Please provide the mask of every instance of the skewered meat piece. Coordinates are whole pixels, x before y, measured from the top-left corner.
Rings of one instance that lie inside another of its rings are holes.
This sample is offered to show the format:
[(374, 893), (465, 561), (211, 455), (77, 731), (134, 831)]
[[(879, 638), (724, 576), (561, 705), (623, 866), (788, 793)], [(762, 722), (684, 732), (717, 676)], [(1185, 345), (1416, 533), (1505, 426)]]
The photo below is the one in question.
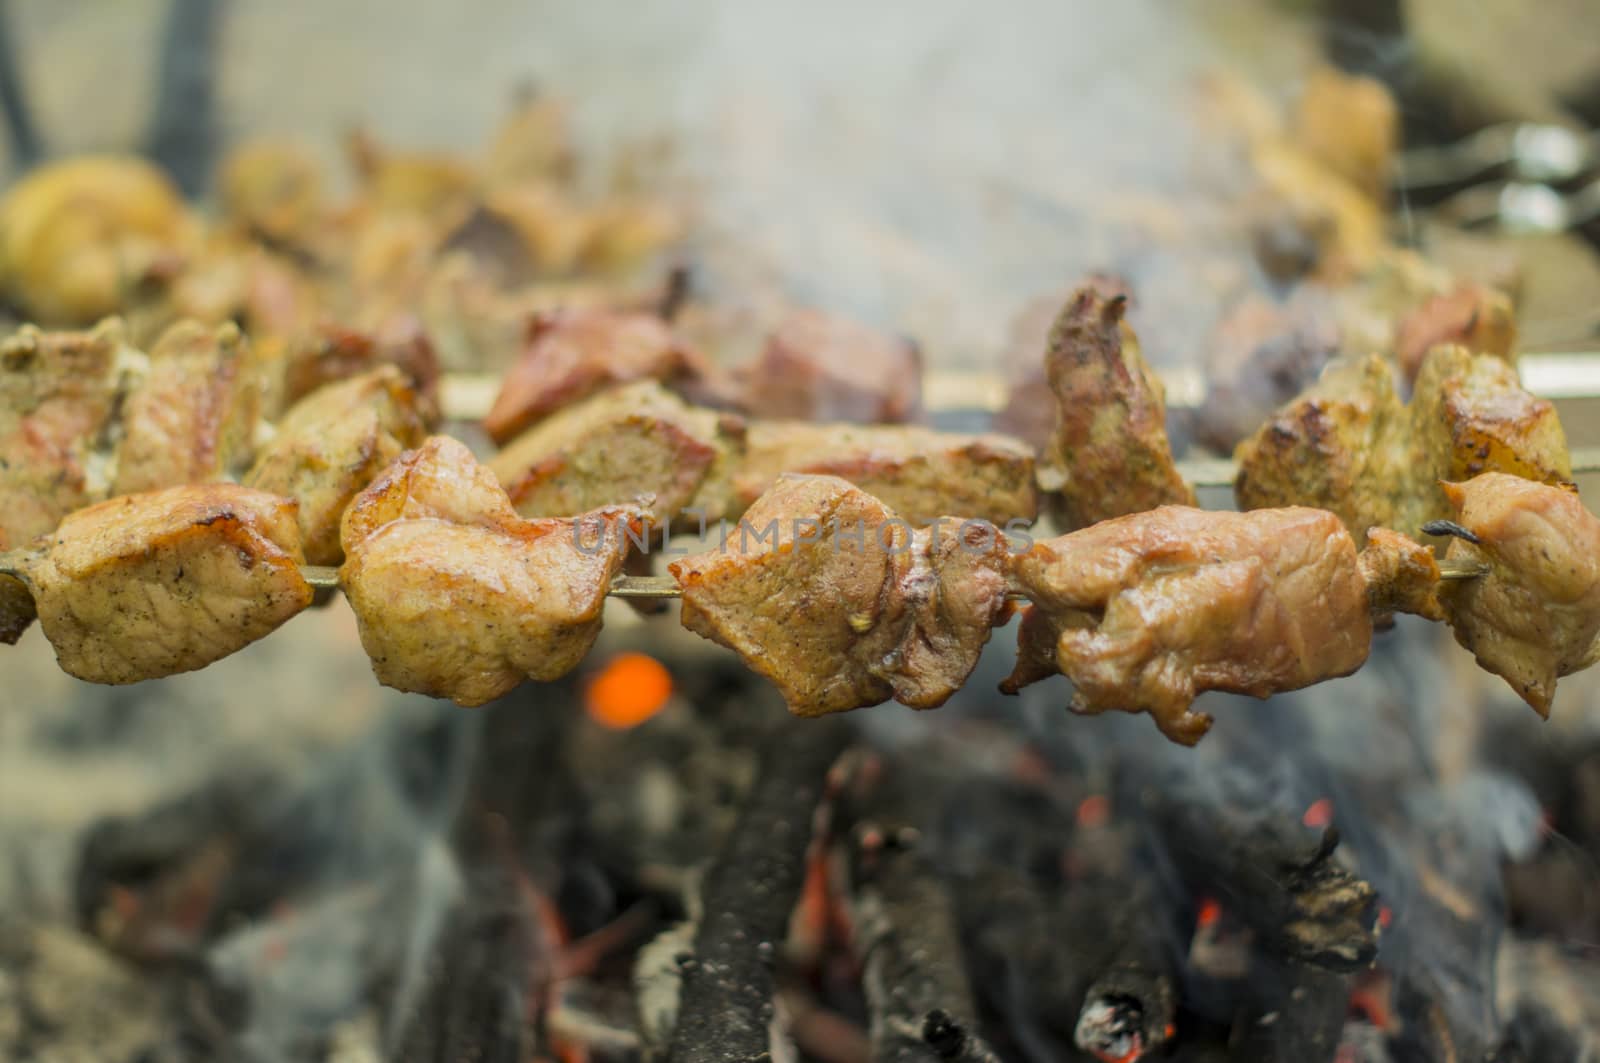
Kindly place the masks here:
[(1166, 432), (1163, 389), (1140, 355), (1138, 341), (1123, 319), (1127, 300), (1120, 297), (1107, 298), (1090, 285), (1076, 291), (1055, 321), (1046, 355), (1047, 374), (1057, 407), (1056, 427), (1049, 445), (1039, 454), (1039, 485), (1049, 492), (1059, 520), (1067, 527), (1082, 527), (1123, 514), (1148, 510), (1164, 504), (1193, 504), (1195, 495), (1176, 470)]
[(291, 404), (327, 384), (352, 377), (381, 365), (392, 365), (404, 372), (414, 390), (428, 403), (423, 409), (428, 419), (433, 420), (440, 371), (438, 360), (429, 338), (416, 317), (406, 312), (386, 317), (370, 330), (353, 328), (324, 321), (311, 336), (297, 344), (287, 355), (283, 383), (284, 401)]
[(1465, 483), (1445, 485), (1454, 521), (1472, 537), (1452, 539), (1447, 556), (1486, 562), (1489, 574), (1451, 586), (1443, 593), (1447, 617), (1458, 642), (1473, 653), (1479, 665), (1505, 679), (1540, 715), (1548, 717), (1558, 678), (1590, 666), (1600, 653), (1600, 521), (1585, 508), (1574, 491), (1501, 473), (1485, 473)]
[(1040, 352), (1048, 350), (1050, 335), (1065, 300), (1082, 287), (1092, 287), (1106, 298), (1124, 297), (1129, 314), (1139, 309), (1129, 282), (1120, 277), (1108, 274), (1092, 274), (1064, 295), (1046, 296), (1030, 300), (1011, 322), (1001, 359), (1009, 385), (1006, 405), (994, 415), (993, 429), (1017, 437), (1042, 450), (1047, 446), (1055, 425), (1056, 407)]
[(1362, 575), (1367, 585), (1369, 606), (1376, 618), (1401, 611), (1436, 621), (1445, 619), (1444, 608), (1439, 599), (1441, 574), (1433, 549), (1409, 537), (1383, 527), (1374, 527), (1367, 530), (1367, 543), (1359, 556)]
[(49, 325), (83, 325), (121, 310), (134, 286), (175, 266), (190, 227), (177, 189), (163, 172), (142, 159), (116, 156), (89, 156), (42, 165), (12, 186), (0, 203), (0, 280), (9, 299), (34, 322)]
[(1277, 412), (1256, 434), (1236, 447), (1235, 497), (1241, 508), (1251, 509), (1300, 503), (1333, 510), (1355, 536), (1378, 524), (1415, 536), (1427, 521), (1445, 517), (1450, 509), (1436, 481), (1465, 479), (1485, 471), (1503, 471), (1546, 482), (1564, 482), (1571, 477), (1565, 437), (1553, 405), (1522, 390), (1513, 368), (1496, 357), (1471, 354), (1459, 347), (1441, 347), (1428, 353), (1409, 408), (1395, 394), (1391, 368), (1379, 357), (1332, 363), (1315, 386)]
[(1375, 355), (1362, 359), (1340, 359), (1330, 363), (1313, 386), (1277, 411), (1254, 435), (1240, 443), (1233, 454), (1238, 468), (1234, 494), (1240, 509), (1253, 510), (1302, 502), (1335, 512), (1354, 536), (1375, 525), (1394, 526), (1405, 501), (1409, 478), (1404, 442), (1407, 425), (1388, 364)]
[(1503, 293), (1477, 285), (1468, 284), (1431, 298), (1405, 316), (1398, 324), (1395, 343), (1396, 357), (1407, 379), (1415, 380), (1429, 351), (1438, 346), (1459, 345), (1476, 354), (1488, 354), (1513, 362), (1517, 335), (1515, 313), (1511, 300)]
[(150, 351), (148, 373), (127, 398), (121, 410), (121, 439), (111, 494), (122, 495), (217, 479), (241, 469), (251, 456), (261, 412), (260, 374), (249, 362), (248, 342), (231, 322), (214, 330), (188, 320), (169, 328)]
[(232, 484), (204, 484), (120, 497), (77, 511), (63, 520), (52, 536), (23, 555), (20, 567), (35, 599), (39, 619), (64, 671), (96, 683), (124, 684), (201, 668), (268, 634), (311, 602), (312, 592), (298, 568), (303, 563), (293, 501)]
[(234, 149), (224, 160), (218, 179), (218, 198), (224, 215), (245, 230), (283, 247), (298, 247), (314, 239), (325, 214), (322, 171), (315, 158), (299, 144), (259, 139)]
[(895, 700), (918, 709), (939, 706), (965, 683), (992, 628), (1005, 611), (1007, 542), (992, 524), (950, 518), (916, 531), (879, 500), (837, 477), (785, 475), (755, 503), (724, 543), (669, 566), (683, 590), (682, 622), (688, 629), (736, 651), (750, 667), (775, 683), (795, 715), (814, 716)]
[(1297, 507), (1240, 514), (1171, 506), (1107, 521), (1036, 545), (1013, 562), (1013, 579), (1034, 603), (1022, 624), (1017, 671), (1001, 687), (1008, 693), (1057, 670), (1074, 682), (1073, 711), (1094, 714), (1110, 710), (1149, 712), (1164, 735), (1176, 742), (1192, 746), (1210, 729), (1211, 716), (1192, 711), (1193, 698), (1207, 689), (1266, 696), (1355, 672), (1367, 658), (1373, 629), (1367, 592), (1353, 540), (1333, 513)]
[(1564, 431), (1553, 403), (1523, 391), (1515, 367), (1497, 357), (1472, 354), (1462, 347), (1443, 347), (1429, 352), (1418, 376), (1410, 409), (1414, 451), (1410, 465), (1422, 479), (1412, 497), (1426, 507), (1423, 515), (1397, 527), (1410, 533), (1425, 520), (1447, 515), (1451, 504), (1438, 481), (1464, 481), (1485, 472), (1502, 472), (1545, 483), (1562, 484), (1571, 482), (1571, 465)]
[(940, 516), (956, 512), (1002, 524), (1014, 519), (1031, 520), (1037, 514), (1038, 502), (1032, 450), (1020, 441), (996, 434), (964, 435), (915, 426), (865, 426), (782, 421), (754, 422), (748, 428), (746, 457), (734, 476), (733, 489), (736, 510), (742, 510), (764, 494), (785, 472), (837, 476), (863, 489), (913, 525), (928, 524)]
[(1348, 74), (1331, 67), (1322, 67), (1310, 74), (1292, 120), (1294, 137), (1299, 146), (1327, 168), (1343, 177), (1374, 202), (1386, 201), (1392, 175), (1394, 155), (1400, 143), (1400, 114), (1396, 102), (1382, 83), (1369, 77)]
[(496, 443), (503, 443), (557, 409), (611, 385), (647, 378), (678, 385), (711, 375), (710, 364), (675, 336), (668, 324), (654, 314), (593, 309), (549, 312), (536, 315), (530, 324), (522, 352), (503, 380), (501, 390), (483, 424)]
[(922, 358), (918, 346), (909, 339), (881, 333), (858, 322), (808, 309), (793, 312), (773, 331), (756, 361), (735, 370), (742, 397), (741, 406), (753, 415), (765, 418), (865, 423), (905, 423), (922, 419)]
[(354, 378), (319, 389), (292, 407), (243, 480), (246, 485), (299, 501), (297, 518), (306, 559), (314, 565), (336, 565), (341, 561), (340, 526), (343, 513), (355, 496), (407, 448), (419, 444), (426, 434), (423, 419), (418, 409), (418, 397), (400, 370), (392, 366), (382, 366)]
[(104, 495), (112, 423), (122, 396), (141, 372), (145, 357), (129, 345), (122, 323), (112, 318), (88, 332), (45, 332), (28, 325), (0, 344), (0, 538), (17, 547), (53, 529), (64, 516)]
[(433, 437), (392, 464), (347, 510), (343, 526), (344, 561), (339, 578), (358, 620), (360, 636), (379, 682), (396, 689), (452, 699), (462, 705), (480, 705), (508, 692), (526, 678), (549, 681), (576, 667), (599, 635), (607, 587), (623, 561), (642, 514), (629, 507), (610, 507), (573, 519), (524, 520), (515, 514), (505, 493), (462, 444), (446, 437)]
[(730, 513), (732, 469), (743, 453), (744, 425), (738, 418), (687, 404), (655, 382), (646, 380), (603, 392), (553, 414), (515, 439), (489, 463), (519, 513), (528, 516), (572, 516), (620, 500), (652, 498), (646, 505), (659, 519), (668, 520), (691, 505), (713, 520)]

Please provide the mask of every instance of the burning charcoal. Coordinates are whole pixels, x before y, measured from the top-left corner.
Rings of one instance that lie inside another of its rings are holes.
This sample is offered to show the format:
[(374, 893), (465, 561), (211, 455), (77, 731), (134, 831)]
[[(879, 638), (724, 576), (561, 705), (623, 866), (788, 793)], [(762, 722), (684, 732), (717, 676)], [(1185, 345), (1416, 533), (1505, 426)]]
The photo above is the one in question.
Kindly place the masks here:
[(773, 965), (801, 888), (812, 824), (828, 771), (846, 741), (848, 730), (831, 722), (814, 720), (778, 726), (764, 743), (758, 779), (730, 836), (707, 875), (703, 891), (704, 918), (696, 935), (694, 953), (683, 966), (683, 982), (676, 1026), (668, 1058), (671, 1063), (724, 1063), (771, 1058), (771, 1027), (775, 1011)]
[(909, 778), (895, 766), (865, 755), (853, 759), (851, 778), (834, 812), (838, 837), (832, 860), (834, 877), (850, 920), (853, 953), (859, 958), (870, 1019), (871, 1056), (877, 1063), (914, 1063), (918, 1061), (991, 1061), (995, 1058), (977, 1031), (977, 1010), (965, 972), (952, 898), (939, 876), (921, 825), (924, 790), (921, 777)]
[(1269, 960), (1257, 964), (1252, 976), (1260, 991), (1234, 1026), (1231, 1058), (1239, 1063), (1329, 1063), (1339, 1050), (1349, 1005), (1351, 977), (1295, 963)]
[(1377, 902), (1373, 887), (1341, 867), (1334, 857), (1340, 837), (1334, 828), (1311, 829), (1271, 808), (1239, 786), (1210, 792), (1199, 777), (1148, 766), (1123, 768), (1118, 787), (1129, 807), (1141, 811), (1189, 887), (1221, 898), (1253, 928), (1271, 953), (1332, 970), (1352, 971), (1370, 964), (1377, 952)]

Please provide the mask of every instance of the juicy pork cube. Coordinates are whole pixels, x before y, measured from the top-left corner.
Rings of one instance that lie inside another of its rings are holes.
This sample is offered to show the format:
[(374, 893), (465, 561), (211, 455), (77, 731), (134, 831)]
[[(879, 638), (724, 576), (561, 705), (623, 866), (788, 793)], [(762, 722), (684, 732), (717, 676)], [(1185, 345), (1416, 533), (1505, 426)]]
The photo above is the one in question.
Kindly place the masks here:
[(552, 680), (575, 668), (600, 634), (605, 597), (642, 519), (638, 509), (611, 506), (573, 519), (526, 520), (518, 517), (488, 469), (477, 464), (462, 443), (435, 436), (396, 462), (348, 508), (343, 525), (344, 562), (339, 577), (359, 622), (360, 635), (379, 681), (396, 689), (452, 699), (462, 705), (480, 705), (509, 692), (525, 678)]
[(250, 363), (246, 341), (236, 326), (228, 324), (214, 330), (186, 320), (170, 327), (150, 350), (148, 374), (128, 396), (121, 410), (121, 437), (111, 494), (120, 495), (218, 479), (242, 469), (249, 461), (261, 412), (260, 377)]
[(1123, 320), (1127, 299), (1116, 296), (1108, 298), (1092, 284), (1076, 291), (1055, 321), (1046, 354), (1046, 375), (1056, 403), (1055, 429), (1039, 460), (1039, 483), (1053, 498), (1058, 518), (1067, 527), (1084, 527), (1105, 519), (1169, 504), (1193, 504), (1196, 496), (1177, 471), (1166, 431), (1163, 386), (1140, 355), (1137, 338)]
[(1509, 297), (1499, 291), (1468, 283), (1448, 292), (1431, 297), (1404, 317), (1396, 327), (1395, 352), (1401, 368), (1408, 380), (1415, 379), (1429, 351), (1438, 346), (1459, 345), (1476, 354), (1489, 354), (1513, 363), (1517, 334), (1514, 308)]
[(919, 420), (922, 414), (922, 359), (917, 345), (906, 338), (881, 333), (857, 322), (811, 310), (791, 312), (770, 335), (758, 359), (736, 371), (744, 408), (754, 416), (782, 419), (868, 423), (902, 423)]
[(1415, 537), (1426, 522), (1447, 517), (1451, 507), (1437, 481), (1466, 479), (1485, 471), (1500, 471), (1554, 484), (1571, 479), (1564, 433), (1552, 404), (1524, 392), (1512, 367), (1497, 357), (1471, 354), (1461, 347), (1440, 347), (1428, 353), (1408, 407), (1399, 401), (1388, 364), (1378, 357), (1331, 363), (1317, 384), (1285, 407), (1234, 451), (1239, 468), (1234, 491), (1240, 508), (1252, 509), (1293, 504), (1315, 505), (1337, 513), (1354, 536), (1380, 524)]
[(298, 521), (307, 561), (319, 565), (337, 565), (343, 558), (339, 531), (343, 513), (355, 496), (406, 449), (420, 443), (426, 434), (417, 395), (402, 372), (393, 366), (383, 366), (345, 381), (326, 385), (295, 404), (279, 424), (273, 440), (263, 448), (243, 481), (247, 486), (298, 499)]
[(483, 424), (496, 443), (503, 443), (561, 407), (613, 385), (641, 379), (654, 379), (671, 384), (707, 377), (711, 366), (676, 336), (666, 322), (652, 313), (593, 310), (554, 311), (534, 316), (520, 357), (504, 378), (500, 392)]
[(1088, 715), (1113, 710), (1150, 713), (1160, 730), (1175, 742), (1192, 746), (1210, 729), (1211, 717), (1191, 710), (1197, 694), (1215, 689), (1264, 697), (1356, 671), (1367, 658), (1373, 627), (1354, 541), (1337, 518), (1328, 512), (1297, 507), (1240, 514), (1170, 506), (1102, 522), (1083, 530), (1038, 543), (1013, 562), (1013, 579), (1034, 604), (1022, 624), (1017, 671), (1001, 688), (1009, 693), (1054, 671), (1067, 675), (1076, 686), (1071, 709)]
[(650, 498), (648, 506), (658, 518), (669, 519), (691, 505), (705, 512), (708, 520), (728, 514), (731, 471), (743, 452), (744, 426), (738, 418), (689, 405), (653, 381), (642, 381), (602, 392), (551, 415), (516, 438), (489, 463), (519, 513), (528, 516), (571, 516), (614, 502)]
[(1600, 523), (1572, 491), (1501, 473), (1485, 473), (1465, 483), (1445, 485), (1454, 521), (1476, 539), (1453, 538), (1447, 557), (1487, 563), (1488, 575), (1451, 583), (1443, 593), (1447, 617), (1457, 641), (1473, 653), (1481, 667), (1501, 677), (1542, 716), (1548, 717), (1558, 678), (1589, 666), (1600, 652)]
[(114, 417), (122, 396), (139, 376), (145, 357), (129, 345), (123, 325), (114, 319), (86, 332), (44, 332), (28, 325), (0, 344), (0, 538), (17, 547), (51, 530), (70, 512), (104, 496)]
[(669, 566), (683, 594), (682, 622), (690, 630), (737, 652), (747, 665), (776, 684), (795, 715), (814, 716), (895, 700), (918, 709), (942, 704), (967, 680), (994, 625), (1005, 612), (1007, 541), (992, 524), (951, 518), (915, 531), (882, 502), (840, 478), (825, 476), (784, 476), (757, 502), (721, 544)]
[(33, 594), (41, 624), (65, 672), (97, 683), (124, 684), (201, 668), (266, 635), (311, 603), (312, 591), (298, 568), (303, 563), (293, 501), (234, 484), (200, 484), (120, 497), (76, 511), (23, 556), (23, 575)]
[(1032, 450), (1023, 442), (997, 434), (963, 435), (914, 426), (866, 426), (784, 421), (754, 422), (748, 427), (746, 456), (732, 479), (735, 510), (750, 506), (785, 473), (837, 476), (878, 499), (911, 525), (928, 525), (937, 517), (955, 513), (1003, 524), (1013, 519), (1033, 520), (1038, 508)]

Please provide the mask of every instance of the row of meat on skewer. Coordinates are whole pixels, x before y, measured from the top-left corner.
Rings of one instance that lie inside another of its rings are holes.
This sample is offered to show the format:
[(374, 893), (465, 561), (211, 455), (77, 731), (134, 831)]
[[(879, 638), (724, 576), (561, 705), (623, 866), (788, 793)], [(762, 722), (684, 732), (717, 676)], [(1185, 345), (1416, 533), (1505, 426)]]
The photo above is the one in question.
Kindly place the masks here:
[[(1590, 664), (1600, 629), (1600, 527), (1571, 490), (1564, 437), (1551, 405), (1522, 392), (1507, 362), (1452, 346), (1434, 349), (1403, 404), (1381, 363), (1339, 363), (1238, 448), (1240, 513), (1198, 511), (1167, 446), (1160, 389), (1122, 318), (1123, 300), (1086, 286), (1068, 301), (1049, 337), (1045, 373), (1057, 406), (1055, 431), (1041, 453), (1005, 436), (967, 436), (920, 427), (749, 420), (703, 396), (666, 330), (611, 311), (544, 318), (497, 403), (504, 449), (484, 465), (459, 441), (426, 434), (434, 416), (426, 378), (347, 343), (341, 370), (266, 421), (288, 371), (255, 365), (238, 332), (177, 325), (147, 354), (131, 349), (114, 323), (84, 334), (25, 331), (4, 345), (0, 491), (6, 503), (0, 629), (13, 641), (36, 613), (65, 670), (91, 681), (125, 683), (201, 667), (268, 633), (313, 600), (303, 565), (335, 565), (381, 682), (474, 705), (576, 667), (599, 633), (603, 601), (620, 571), (640, 571), (668, 531), (698, 526), (701, 543), (669, 565), (687, 627), (735, 650), (806, 716), (895, 700), (919, 708), (940, 705), (964, 684), (992, 630), (1027, 599), (1010, 691), (1058, 672), (1072, 678), (1077, 711), (1149, 711), (1167, 737), (1192, 744), (1211, 723), (1190, 705), (1206, 689), (1266, 695), (1354, 672), (1366, 658), (1374, 629), (1398, 610), (1450, 622), (1458, 640), (1544, 714), (1559, 677)], [(1028, 530), (1041, 501), (1067, 534), (1035, 541)], [(1422, 534), (1450, 533), (1446, 580)]]

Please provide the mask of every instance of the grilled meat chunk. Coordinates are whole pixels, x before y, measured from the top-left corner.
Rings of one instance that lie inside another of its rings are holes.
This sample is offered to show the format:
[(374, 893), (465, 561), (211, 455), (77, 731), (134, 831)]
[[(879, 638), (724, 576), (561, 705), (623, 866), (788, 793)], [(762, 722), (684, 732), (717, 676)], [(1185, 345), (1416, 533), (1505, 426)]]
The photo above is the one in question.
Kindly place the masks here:
[(53, 529), (66, 514), (104, 496), (114, 421), (123, 395), (140, 374), (145, 357), (129, 345), (122, 323), (110, 319), (88, 332), (44, 332), (27, 325), (0, 344), (0, 538), (17, 547)]
[(1410, 484), (1405, 441), (1407, 425), (1388, 364), (1375, 355), (1359, 360), (1342, 359), (1331, 362), (1314, 385), (1280, 410), (1234, 450), (1238, 471), (1234, 490), (1240, 509), (1251, 510), (1301, 503), (1333, 511), (1355, 536), (1376, 525), (1397, 526)]
[(591, 309), (536, 314), (530, 325), (521, 355), (503, 380), (501, 390), (483, 424), (494, 441), (502, 444), (557, 409), (611, 385), (642, 379), (655, 379), (670, 384), (680, 384), (710, 375), (710, 364), (675, 336), (668, 324), (654, 314)]
[(342, 559), (340, 525), (344, 511), (357, 494), (406, 449), (420, 443), (426, 434), (417, 395), (400, 370), (392, 366), (383, 366), (348, 380), (325, 386), (292, 406), (244, 479), (245, 485), (298, 500), (298, 523), (306, 559), (314, 565), (337, 565)]
[(1481, 667), (1504, 678), (1539, 715), (1548, 717), (1558, 678), (1591, 665), (1600, 653), (1600, 521), (1585, 508), (1574, 491), (1501, 473), (1484, 473), (1465, 483), (1445, 485), (1453, 520), (1477, 540), (1453, 539), (1447, 557), (1482, 561), (1491, 568), (1486, 576), (1454, 583), (1442, 593), (1447, 617), (1458, 643), (1472, 652)]
[(1361, 571), (1367, 585), (1368, 602), (1375, 618), (1401, 611), (1436, 621), (1445, 619), (1444, 608), (1440, 601), (1440, 571), (1433, 549), (1409, 537), (1383, 527), (1374, 527), (1367, 530), (1367, 542), (1359, 557)]
[(368, 331), (325, 322), (289, 352), (283, 372), (283, 400), (291, 404), (329, 383), (344, 380), (383, 365), (394, 365), (406, 375), (411, 386), (427, 403), (420, 408), (430, 421), (434, 418), (440, 369), (437, 356), (420, 322), (411, 314), (396, 314), (384, 318)]
[(400, 458), (351, 505), (344, 520), (341, 583), (357, 616), (361, 639), (380, 682), (395, 689), (449, 698), (463, 705), (481, 705), (510, 691), (525, 678), (552, 680), (576, 667), (600, 633), (605, 595), (638, 529), (639, 511), (615, 506), (572, 519), (525, 520), (517, 516), (488, 469), (477, 465), (462, 443), (435, 436)]
[(922, 361), (919, 347), (907, 338), (883, 334), (858, 322), (808, 309), (790, 313), (769, 337), (759, 359), (736, 370), (743, 408), (753, 415), (766, 418), (864, 423), (901, 423), (919, 420), (922, 415)]
[(1018, 669), (1001, 688), (1010, 693), (1050, 672), (1047, 652), (1053, 644), (1055, 669), (1074, 681), (1073, 711), (1092, 714), (1107, 711), (1149, 712), (1168, 739), (1191, 746), (1209, 730), (1211, 718), (1190, 708), (1199, 692), (1221, 690), (1263, 697), (1354, 672), (1367, 658), (1373, 629), (1355, 544), (1334, 514), (1299, 507), (1240, 514), (1169, 506), (1104, 522), (1033, 546), (1013, 562), (1013, 579), (1034, 603), (1020, 633)]
[(1418, 375), (1409, 412), (1413, 450), (1409, 465), (1421, 479), (1410, 495), (1426, 508), (1400, 529), (1413, 533), (1423, 521), (1446, 516), (1452, 505), (1438, 481), (1465, 481), (1485, 472), (1502, 472), (1545, 483), (1562, 484), (1571, 482), (1571, 467), (1565, 435), (1554, 405), (1523, 390), (1514, 367), (1497, 357), (1472, 354), (1462, 347), (1443, 347), (1429, 352)]
[(1003, 524), (1011, 519), (1032, 520), (1038, 509), (1032, 450), (1020, 441), (1001, 435), (963, 435), (914, 426), (863, 426), (782, 421), (756, 422), (749, 425), (746, 456), (732, 479), (735, 511), (744, 509), (765, 493), (784, 472), (841, 477), (874, 496), (912, 525), (928, 524), (941, 515), (957, 513)]
[(1375, 355), (1358, 362), (1332, 362), (1316, 385), (1277, 412), (1256, 434), (1236, 447), (1236, 501), (1244, 510), (1292, 504), (1314, 505), (1337, 513), (1354, 536), (1377, 524), (1416, 536), (1425, 522), (1446, 517), (1450, 508), (1437, 480), (1467, 479), (1483, 471), (1502, 471), (1546, 482), (1563, 483), (1571, 477), (1565, 437), (1553, 405), (1522, 390), (1512, 366), (1490, 355), (1473, 355), (1458, 346), (1431, 350), (1419, 375), (1411, 405), (1403, 405), (1395, 392), (1390, 367)]
[(916, 708), (935, 708), (958, 690), (972, 670), (993, 626), (1005, 610), (1007, 542), (993, 525), (950, 518), (916, 532), (879, 500), (841, 479), (827, 476), (784, 476), (749, 511), (724, 544), (670, 565), (683, 591), (682, 622), (690, 630), (736, 651), (750, 667), (777, 684), (793, 714), (813, 716), (875, 704), (891, 698)]
[(247, 342), (236, 326), (229, 324), (213, 330), (187, 320), (171, 326), (150, 350), (148, 375), (128, 396), (122, 408), (121, 436), (111, 494), (120, 495), (218, 479), (241, 469), (249, 461), (261, 412), (260, 375), (248, 361)]
[(1054, 323), (1046, 356), (1047, 377), (1056, 401), (1056, 426), (1049, 444), (1040, 454), (1038, 474), (1040, 485), (1050, 493), (1059, 520), (1067, 527), (1083, 527), (1114, 516), (1151, 509), (1164, 504), (1194, 504), (1194, 493), (1177, 472), (1166, 432), (1162, 385), (1140, 355), (1137, 339), (1123, 320), (1126, 299), (1105, 297), (1091, 285), (1075, 292)]
[(572, 516), (616, 501), (650, 499), (645, 504), (659, 519), (668, 519), (693, 505), (713, 520), (729, 513), (732, 470), (743, 454), (744, 426), (738, 418), (687, 404), (652, 380), (601, 392), (551, 415), (519, 436), (488, 463), (519, 513), (528, 516)]
[(1495, 290), (1469, 284), (1430, 298), (1403, 318), (1397, 326), (1395, 349), (1396, 357), (1407, 379), (1414, 381), (1426, 356), (1436, 346), (1459, 345), (1476, 354), (1490, 354), (1509, 362), (1513, 362), (1517, 334), (1514, 308), (1508, 296)]
[(202, 484), (116, 498), (70, 514), (50, 537), (25, 554), (22, 572), (33, 593), (41, 624), (65, 672), (94, 683), (124, 684), (201, 668), (263, 637), (309, 604), (313, 593), (300, 572), (301, 555), (293, 501), (232, 484)]

